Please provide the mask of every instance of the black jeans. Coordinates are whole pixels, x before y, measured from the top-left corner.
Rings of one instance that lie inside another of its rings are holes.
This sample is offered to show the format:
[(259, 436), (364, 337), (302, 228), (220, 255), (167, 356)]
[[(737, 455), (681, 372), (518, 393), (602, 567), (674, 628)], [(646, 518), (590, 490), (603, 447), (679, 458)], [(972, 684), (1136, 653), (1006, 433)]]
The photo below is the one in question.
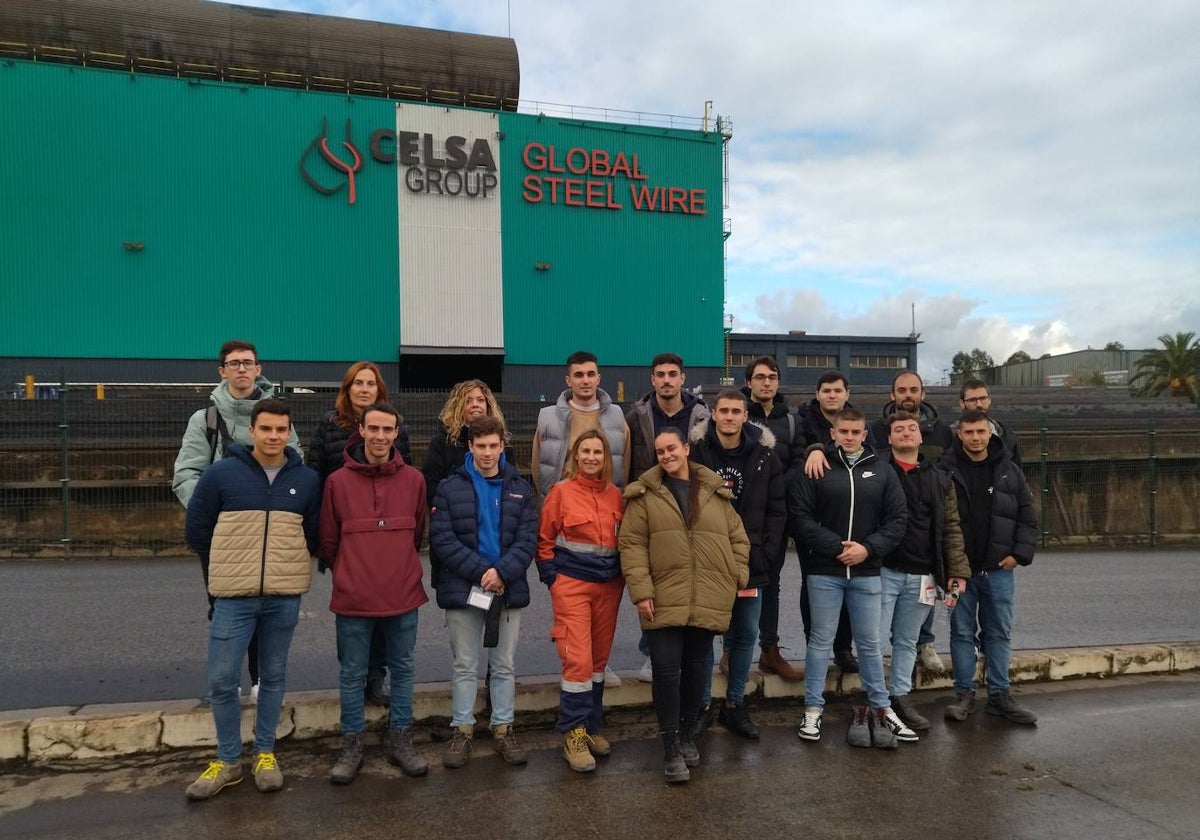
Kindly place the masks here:
[[(841, 652), (850, 652), (852, 648), (852, 630), (848, 610), (844, 601), (843, 604), (832, 648), (835, 654)], [(811, 617), (807, 586), (807, 574), (802, 579), (800, 603), (803, 627), (807, 646)]]
[(714, 632), (694, 627), (670, 627), (644, 632), (649, 644), (653, 672), (652, 691), (653, 704), (660, 729), (663, 733), (681, 730), (681, 722), (689, 725), (696, 720), (705, 686), (707, 657), (711, 654)]

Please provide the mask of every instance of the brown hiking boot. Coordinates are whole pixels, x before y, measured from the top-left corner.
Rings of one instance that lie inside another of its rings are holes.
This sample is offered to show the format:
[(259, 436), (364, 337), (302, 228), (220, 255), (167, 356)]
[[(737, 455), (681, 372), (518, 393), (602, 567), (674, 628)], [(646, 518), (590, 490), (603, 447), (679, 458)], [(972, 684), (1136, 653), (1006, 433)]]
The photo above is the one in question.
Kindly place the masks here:
[(451, 769), (462, 768), (471, 757), (473, 736), (473, 726), (469, 724), (462, 724), (454, 728), (453, 734), (443, 754), (443, 767)]
[(785, 680), (795, 682), (803, 680), (803, 673), (796, 669), (782, 657), (778, 646), (772, 646), (761, 651), (758, 667), (761, 673), (774, 674)]
[(524, 765), (528, 760), (525, 752), (517, 740), (510, 724), (502, 724), (492, 727), (495, 750), (505, 762), (511, 765)]

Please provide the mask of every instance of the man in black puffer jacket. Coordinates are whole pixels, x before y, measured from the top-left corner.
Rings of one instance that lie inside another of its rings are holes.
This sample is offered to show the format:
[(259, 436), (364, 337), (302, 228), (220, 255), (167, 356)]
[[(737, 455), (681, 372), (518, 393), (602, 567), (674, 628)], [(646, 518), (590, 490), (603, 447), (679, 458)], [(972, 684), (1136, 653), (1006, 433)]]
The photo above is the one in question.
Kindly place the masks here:
[(973, 576), (951, 617), (951, 654), (956, 698), (944, 713), (949, 720), (963, 721), (975, 710), (976, 627), (979, 623), (986, 662), (987, 712), (1027, 726), (1036, 723), (1036, 714), (1016, 703), (1010, 691), (1009, 675), (1016, 566), (1030, 566), (1036, 549), (1038, 527), (1031, 494), (1023, 472), (1013, 464), (1000, 439), (994, 436), (986, 413), (977, 409), (964, 411), (957, 424), (957, 441), (943, 459), (943, 465), (954, 472), (966, 551)]
[(847, 740), (852, 746), (895, 748), (896, 740), (892, 728), (899, 721), (892, 710), (884, 679), (879, 642), (881, 615), (880, 561), (897, 547), (906, 532), (907, 516), (905, 496), (895, 472), (866, 445), (865, 419), (858, 409), (845, 408), (834, 417), (833, 440), (824, 452), (831, 466), (819, 479), (797, 474), (788, 488), (788, 509), (808, 584), (812, 623), (806, 659), (804, 716), (797, 735), (805, 740), (819, 740), (821, 735), (824, 688), (834, 636), (843, 602), (848, 603), (854, 643), (858, 650), (861, 680), (871, 708), (857, 704)]
[[(724, 637), (728, 680), (725, 700), (719, 704), (718, 714), (722, 724), (743, 737), (757, 739), (760, 733), (748, 715), (744, 697), (763, 602), (762, 589), (770, 581), (772, 565), (784, 540), (787, 515), (783, 466), (774, 450), (775, 437), (768, 429), (747, 422), (747, 402), (742, 392), (728, 388), (718, 393), (712, 419), (696, 424), (691, 433), (691, 459), (717, 472), (733, 494), (733, 507), (740, 517), (751, 543), (749, 562), (749, 582), (734, 602), (729, 628)], [(706, 687), (703, 697), (706, 707), (698, 717), (698, 735), (712, 719), (711, 697), (712, 651), (710, 645)]]

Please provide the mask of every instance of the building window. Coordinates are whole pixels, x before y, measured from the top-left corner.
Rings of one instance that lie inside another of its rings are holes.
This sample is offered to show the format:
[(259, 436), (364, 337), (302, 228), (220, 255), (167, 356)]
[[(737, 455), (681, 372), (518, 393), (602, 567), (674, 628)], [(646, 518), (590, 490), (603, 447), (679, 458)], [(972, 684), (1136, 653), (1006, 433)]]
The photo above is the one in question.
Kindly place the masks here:
[(851, 356), (851, 368), (897, 369), (904, 369), (908, 366), (906, 357), (890, 356)]
[(787, 358), (787, 366), (790, 368), (812, 368), (833, 369), (837, 369), (837, 357), (833, 355), (793, 355), (789, 354)]
[(730, 353), (730, 367), (744, 367), (763, 354)]

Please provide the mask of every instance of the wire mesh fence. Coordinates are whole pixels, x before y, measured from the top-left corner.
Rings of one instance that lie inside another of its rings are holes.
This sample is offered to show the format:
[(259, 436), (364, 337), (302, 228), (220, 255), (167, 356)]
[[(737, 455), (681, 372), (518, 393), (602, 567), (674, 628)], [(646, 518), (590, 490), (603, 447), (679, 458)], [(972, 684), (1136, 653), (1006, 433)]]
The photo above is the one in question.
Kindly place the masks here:
[[(45, 388), (39, 399), (0, 399), (0, 556), (186, 554), (182, 536), (185, 511), (171, 491), (173, 465), (188, 416), (206, 407), (211, 386), (151, 386), (108, 388), (101, 394), (93, 387)], [(1044, 544), (1147, 544), (1200, 539), (1200, 416), (1168, 419), (1049, 417), (1015, 419), (1023, 462), (1036, 503)], [(402, 393), (393, 395), (409, 429), (414, 463), (421, 464), (429, 439), (441, 428), (438, 419), (446, 393)], [(529, 471), (531, 443), (541, 402), (498, 394), (512, 437), (508, 458), (524, 471)], [(321, 417), (333, 407), (334, 391), (323, 393), (285, 393), (302, 445), (307, 444)]]

